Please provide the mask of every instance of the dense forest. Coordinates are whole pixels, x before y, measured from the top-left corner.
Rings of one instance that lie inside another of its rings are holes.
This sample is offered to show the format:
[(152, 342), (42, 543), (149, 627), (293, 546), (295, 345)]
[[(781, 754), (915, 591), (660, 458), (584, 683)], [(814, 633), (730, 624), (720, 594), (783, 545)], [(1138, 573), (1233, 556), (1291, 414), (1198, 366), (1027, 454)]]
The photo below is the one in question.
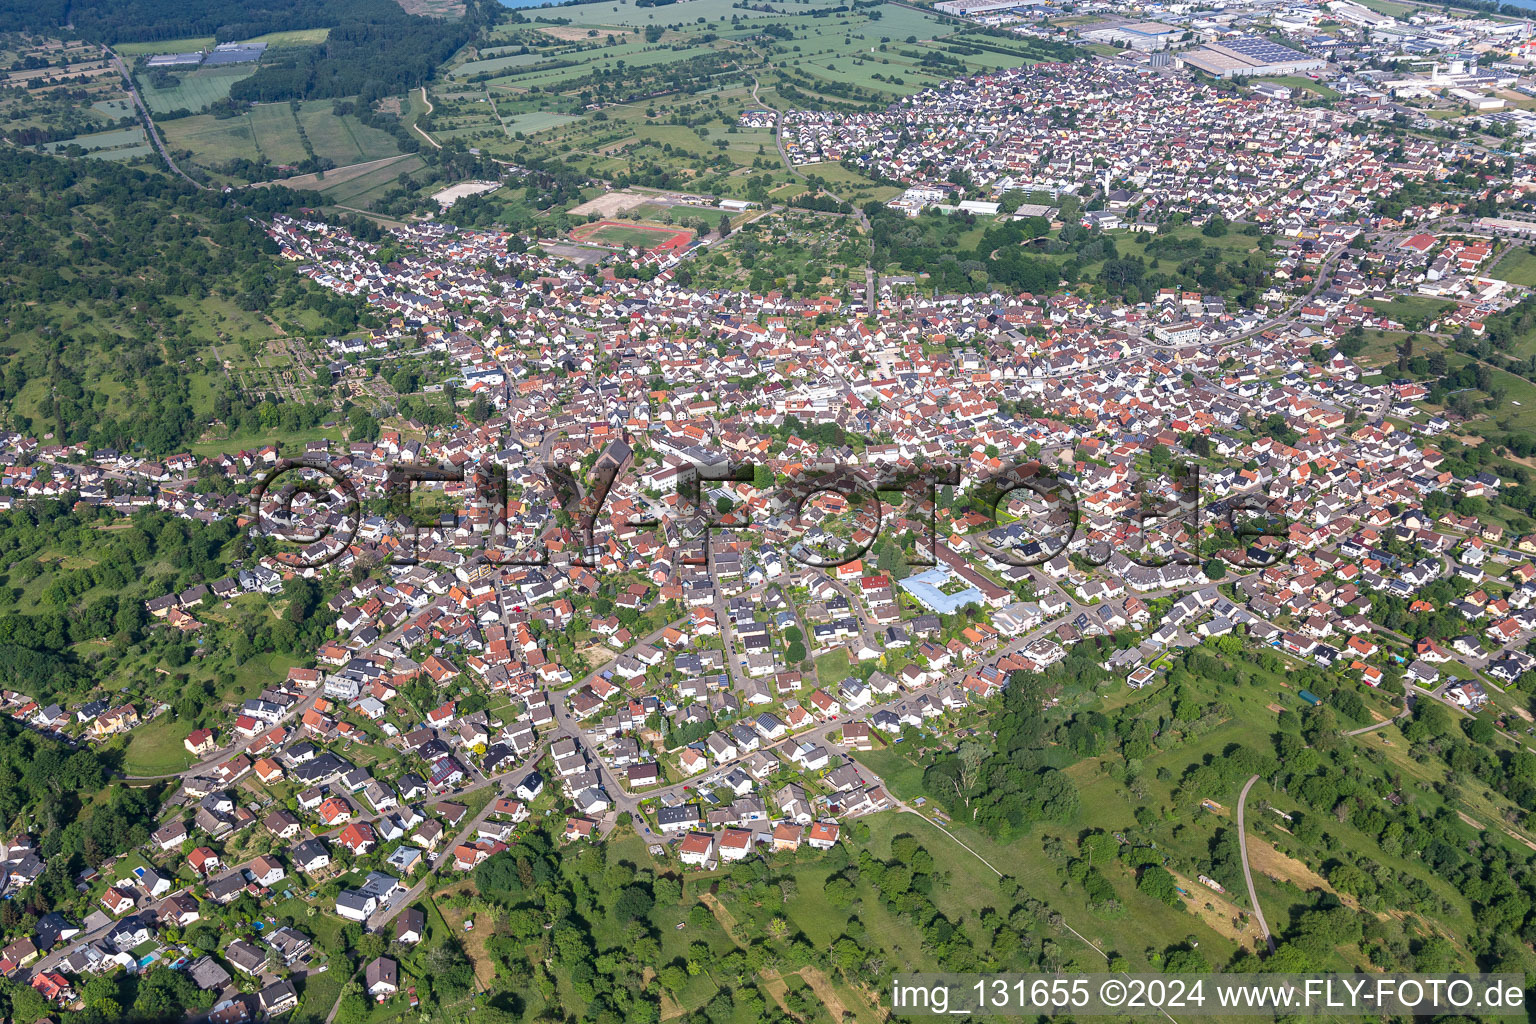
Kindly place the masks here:
[[(527, 835), (511, 850), (488, 859), (475, 871), (476, 896), (454, 899), (490, 914), (496, 925), (484, 948), (496, 965), (500, 993), (481, 1008), (495, 1019), (558, 1020), (581, 1006), (574, 1020), (638, 1024), (658, 1020), (669, 1003), (699, 1008), (679, 1019), (691, 1022), (838, 1022), (822, 995), (831, 979), (844, 999), (918, 962), (951, 971), (1061, 969), (1070, 961), (1055, 938), (1060, 919), (1012, 877), (997, 879), (986, 911), (961, 916), (940, 906), (952, 902), (953, 865), (909, 832), (890, 836), (888, 853), (865, 822), (854, 822), (850, 839), (823, 853), (808, 850), (740, 862), (713, 876), (680, 875), (621, 844), (579, 844), (558, 852), (553, 838), (541, 830)], [(912, 948), (899, 951), (889, 942), (894, 930), (912, 937)], [(1198, 955), (1184, 966), (1207, 969)]]
[(230, 92), (230, 100), (255, 102), (356, 97), (364, 107), (380, 98), (401, 93), (424, 83), (438, 66), (473, 38), (478, 24), (471, 2), (471, 15), (455, 23), (407, 15), (391, 0), (355, 0), (366, 7), (366, 16), (337, 23), (321, 46), (290, 50), (285, 58), (262, 63), (255, 74), (234, 84)]
[(272, 32), (328, 27), (365, 22), (397, 21), (408, 25), (431, 20), (408, 15), (391, 0), (0, 0), (0, 30), (50, 33), (69, 22), (83, 37), (106, 43), (181, 39), (198, 36), (213, 36), (220, 42), (246, 39)]
[(67, 22), (85, 39), (111, 44), (211, 36), (219, 42), (242, 40), (273, 32), (329, 27), (329, 39), (320, 46), (294, 50), (273, 62), (262, 64), (254, 75), (236, 84), (233, 99), (255, 101), (362, 96), (365, 103), (412, 88), (424, 82), (434, 69), (468, 41), (489, 17), (474, 0), (467, 0), (465, 17), (453, 21), (410, 15), (393, 0), (216, 0), (205, 2), (179, 0), (0, 0), (0, 31), (56, 32)]

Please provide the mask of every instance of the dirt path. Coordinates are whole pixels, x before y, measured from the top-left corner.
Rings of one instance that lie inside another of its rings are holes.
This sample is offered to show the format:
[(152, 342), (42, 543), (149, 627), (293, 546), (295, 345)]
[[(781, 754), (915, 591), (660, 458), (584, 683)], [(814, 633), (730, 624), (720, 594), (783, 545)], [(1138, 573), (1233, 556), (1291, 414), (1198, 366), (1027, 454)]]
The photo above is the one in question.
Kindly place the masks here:
[[(413, 123), (412, 128), (424, 139), (436, 149), (442, 149), (441, 144), (431, 136), (418, 125)], [(426, 112), (429, 116), (434, 112), (435, 108), (428, 97), (426, 89), (424, 85), (420, 87), (421, 98), (426, 108)]]
[(1341, 901), (1355, 909), (1359, 909), (1357, 899), (1349, 894), (1336, 893), (1323, 876), (1305, 864), (1279, 851), (1271, 843), (1255, 837), (1249, 844), (1250, 859), (1254, 869), (1270, 877), (1293, 882), (1304, 890), (1321, 890), (1338, 895)]
[(846, 1007), (834, 991), (830, 981), (819, 969), (807, 966), (797, 973), (808, 983), (818, 998), (827, 1009), (834, 1021), (842, 1021), (846, 1012)]
[(785, 978), (792, 975), (798, 975), (809, 985), (816, 997), (827, 1010), (833, 1021), (843, 1021), (847, 1008), (835, 991), (829, 978), (815, 967), (805, 967), (787, 974), (776, 971), (766, 970), (761, 973), (762, 985), (786, 1013), (790, 1012), (785, 1000), (788, 988)]
[(775, 1000), (784, 1012), (790, 1012), (785, 1000), (787, 986), (778, 972), (764, 971), (760, 976), (762, 988)]
[(660, 1020), (665, 1021), (675, 1019), (684, 1015), (685, 1011), (664, 989), (660, 997)]
[(709, 907), (724, 931), (736, 945), (744, 949), (748, 946), (749, 942), (741, 937), (737, 930), (737, 923), (732, 915), (713, 893), (706, 892), (700, 895), (700, 902)]
[(1536, 842), (1511, 830), (1506, 828), (1504, 830), (1507, 835), (1523, 844), (1532, 850), (1536, 850)]

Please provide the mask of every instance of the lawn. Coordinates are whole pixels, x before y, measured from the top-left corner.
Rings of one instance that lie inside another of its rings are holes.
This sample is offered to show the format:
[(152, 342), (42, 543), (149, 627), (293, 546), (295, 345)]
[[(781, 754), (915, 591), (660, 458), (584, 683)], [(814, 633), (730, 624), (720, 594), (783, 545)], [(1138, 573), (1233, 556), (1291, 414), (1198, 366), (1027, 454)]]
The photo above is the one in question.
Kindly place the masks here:
[[(1484, 410), (1483, 414), (1490, 415), (1502, 427), (1507, 425), (1509, 429), (1529, 431), (1536, 428), (1536, 384), (1525, 378), (1496, 367), (1490, 366), (1491, 387), (1503, 389), (1505, 396), (1504, 404), (1489, 413)], [(1471, 360), (1461, 353), (1451, 353), (1447, 360), (1449, 369), (1459, 369)], [(1466, 427), (1468, 432), (1480, 432), (1482, 420), (1475, 418)], [(1475, 397), (1490, 397), (1479, 391), (1473, 391)], [(1477, 402), (1475, 407), (1482, 411), (1482, 402)], [(1526, 354), (1517, 347), (1516, 354)]]
[(1355, 360), (1363, 367), (1384, 367), (1398, 359), (1398, 348), (1407, 336), (1406, 331), (1383, 331), (1369, 330), (1364, 332), (1364, 347)]
[(148, 141), (142, 128), (137, 127), (118, 129), (78, 136), (65, 141), (46, 144), (46, 148), (55, 153), (65, 152), (72, 146), (78, 146), (92, 156), (111, 159), (129, 159), (150, 153)]
[(850, 657), (847, 648), (840, 647), (815, 659), (815, 665), (817, 678), (821, 686), (826, 687), (835, 686), (851, 674)]
[[(795, 10), (789, 3), (758, 2), (750, 9), (741, 8), (732, 0), (690, 0), (686, 8), (686, 18), (680, 13), (671, 12), (665, 7), (641, 7), (633, 0), (597, 0), (591, 3), (562, 6), (558, 12), (559, 17), (578, 27), (603, 26), (642, 28), (655, 22), (665, 25), (693, 21), (699, 17), (708, 22), (726, 22), (733, 18), (757, 19)], [(544, 12), (530, 11), (527, 15), (537, 22)]]
[(262, 155), (257, 145), (248, 116), (220, 120), (205, 114), (168, 121), (158, 124), (168, 146), (192, 151), (195, 162), (205, 165), (217, 165), (236, 159), (260, 160)]
[(1494, 271), (1494, 276), (1512, 283), (1529, 287), (1536, 287), (1536, 249), (1525, 247), (1517, 248), (1500, 261)]
[(293, 111), (288, 103), (263, 103), (254, 105), (246, 116), (249, 121), (256, 145), (268, 162), (281, 166), (301, 163), (308, 155), (299, 136)]
[(394, 137), (386, 131), (364, 125), (354, 115), (338, 116), (333, 113), (333, 101), (326, 100), (303, 103), (297, 118), (318, 158), (332, 160), (338, 167), (398, 155), (400, 151)]
[(1337, 99), (1340, 94), (1332, 88), (1304, 76), (1271, 76), (1260, 80), (1288, 87), (1295, 91), (1306, 91), (1327, 99)]
[(309, 973), (298, 986), (300, 993), (300, 1005), (292, 1012), (291, 1024), (324, 1024), (340, 996), (346, 980), (332, 971), (319, 974)]
[(548, 59), (548, 55), (540, 50), (471, 61), (454, 68), (450, 74), (455, 78), (460, 78), (483, 74), (493, 74), (511, 68), (526, 67)]
[(195, 762), (182, 743), (191, 730), (190, 723), (180, 722), (168, 711), (159, 717), (132, 730), (128, 736), (128, 744), (124, 757), (124, 771), (132, 775), (160, 775), (180, 771)]
[(411, 155), (402, 160), (389, 163), (357, 177), (338, 182), (334, 186), (322, 183), (320, 190), (331, 203), (367, 209), (373, 201), (397, 186), (400, 174), (410, 175), (421, 171), (427, 166), (419, 156)]
[(265, 43), (273, 47), (290, 47), (319, 45), (327, 40), (330, 28), (316, 28), (277, 31), (258, 36), (244, 42), (251, 43)]
[[(263, 160), (274, 165), (296, 165), (307, 159), (311, 149), (317, 158), (329, 161), (339, 167), (401, 155), (393, 135), (364, 125), (353, 115), (338, 116), (332, 112), (332, 100), (301, 103), (297, 116), (289, 103), (258, 103), (241, 117), (220, 119), (206, 113), (162, 122), (162, 129), (170, 146), (191, 151), (198, 164), (214, 168), (234, 159)], [(375, 183), (395, 180), (401, 168), (386, 171)], [(187, 89), (192, 80), (189, 75), (180, 88)]]
[(860, 752), (856, 755), (857, 760), (865, 764), (886, 783), (891, 793), (899, 799), (910, 801), (923, 795), (922, 777), (926, 767), (916, 747), (908, 743), (894, 744), (885, 747), (877, 746), (870, 751)]
[(1447, 310), (1455, 308), (1455, 303), (1425, 296), (1402, 296), (1389, 300), (1365, 299), (1364, 304), (1402, 323), (1411, 330), (1425, 326), (1435, 317)]
[(535, 133), (562, 126), (579, 119), (573, 115), (538, 111), (509, 116), (506, 120), (507, 130), (512, 132)]

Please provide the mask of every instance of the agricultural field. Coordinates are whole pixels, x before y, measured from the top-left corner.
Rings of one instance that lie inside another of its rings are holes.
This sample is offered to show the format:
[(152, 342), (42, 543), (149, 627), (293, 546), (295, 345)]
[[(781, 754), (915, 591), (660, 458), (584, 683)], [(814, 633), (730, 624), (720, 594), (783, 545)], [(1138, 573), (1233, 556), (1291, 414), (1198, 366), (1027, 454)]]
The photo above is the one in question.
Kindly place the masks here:
[(155, 88), (153, 76), (140, 71), (134, 76), (141, 95), (154, 114), (163, 114), (178, 110), (200, 112), (216, 102), (226, 99), (233, 84), (255, 73), (256, 64), (240, 64), (195, 69), (171, 75), (178, 81), (174, 87), (163, 89)]
[(576, 116), (568, 114), (535, 111), (506, 117), (504, 122), (507, 131), (513, 134), (522, 133), (531, 134), (563, 126), (577, 120)]
[(353, 115), (338, 116), (332, 111), (333, 104), (329, 101), (313, 101), (301, 105), (297, 119), (317, 157), (330, 160), (339, 167), (355, 163), (399, 155), (399, 149), (393, 136), (379, 129), (364, 125)]
[(372, 209), (376, 201), (392, 190), (400, 187), (400, 176), (419, 176), (426, 166), (425, 162), (417, 155), (401, 155), (396, 157), (352, 166), (328, 173), (323, 177), (306, 177), (305, 184), (295, 180), (295, 187), (308, 187), (318, 189), (331, 203), (354, 209)]
[(191, 152), (194, 163), (208, 167), (216, 166), (233, 159), (260, 160), (262, 155), (256, 144), (248, 117), (217, 119), (210, 115), (197, 115), (156, 123), (168, 146), (175, 150)]
[(728, 21), (738, 17), (744, 20), (760, 18), (794, 11), (795, 4), (779, 0), (754, 3), (754, 10), (743, 10), (732, 0), (690, 0), (686, 8), (640, 7), (632, 0), (595, 0), (589, 3), (562, 6), (556, 12), (534, 11), (526, 12), (533, 17), (552, 13), (575, 27), (616, 27), (642, 29), (651, 24), (669, 24), (702, 18), (707, 22)]
[[(818, 16), (789, 3), (753, 4), (751, 11), (723, 0), (691, 0), (686, 9), (602, 1), (518, 12), (525, 21), (504, 23), (494, 31), (489, 45), (466, 50), (431, 91), (430, 132), (441, 140), (458, 139), (513, 162), (552, 157), (596, 176), (633, 179), (644, 184), (748, 199), (745, 178), (766, 172), (772, 188), (805, 180), (780, 166), (773, 131), (740, 129), (734, 123), (744, 109), (879, 104), (955, 76), (1030, 62), (1029, 43), (1009, 44), (961, 32), (924, 12), (894, 4)], [(850, 202), (879, 198), (874, 183), (837, 165), (812, 169), (824, 183), (847, 191)]]
[(329, 162), (337, 168), (401, 155), (392, 135), (363, 124), (353, 115), (335, 115), (331, 101), (313, 101), (299, 104), (297, 113), (289, 103), (256, 104), (240, 117), (223, 119), (207, 114), (169, 120), (160, 125), (169, 146), (193, 153), (193, 162), (215, 170), (228, 160), (243, 159), (279, 166), (300, 164), (311, 156)]
[(113, 50), (125, 58), (176, 53), (187, 53), (207, 49), (216, 44), (213, 36), (202, 36), (169, 40), (138, 42), (127, 42), (114, 45)]
[(55, 153), (66, 153), (77, 147), (86, 154), (99, 158), (125, 160), (133, 159), (150, 154), (151, 150), (143, 129), (138, 127), (112, 130), (98, 133), (78, 136), (70, 140), (48, 144), (46, 148)]
[[(258, 71), (256, 63), (200, 67), (147, 68), (145, 58), (159, 54), (201, 51), (214, 45), (213, 37), (190, 37), (124, 45), (114, 48), (126, 61), (138, 65), (131, 73), (166, 142), (190, 167), (211, 173), (213, 181), (244, 185), (254, 173), (240, 162), (270, 166), (337, 167), (402, 155), (392, 133), (368, 126), (354, 114), (336, 114), (334, 100), (253, 105), (236, 116), (215, 116), (235, 85)], [(137, 112), (97, 46), (18, 36), (0, 58), (48, 60), (47, 68), (22, 70), (27, 88), (0, 88), (0, 128), (16, 143), (39, 144), (58, 153), (83, 152), (119, 161), (156, 156), (140, 129)], [(271, 32), (247, 41), (268, 44), (266, 59), (278, 59), (325, 42), (329, 28)], [(36, 76), (55, 73), (60, 59), (71, 62), (67, 70), (81, 78), (65, 88), (38, 87)], [(556, 118), (530, 121), (532, 131), (559, 122)], [(397, 111), (406, 105), (397, 98)]]
[[(25, 145), (56, 142), (110, 130), (136, 127), (137, 117), (117, 75), (100, 71), (104, 66), (97, 48), (46, 38), (14, 38), (7, 44), (0, 44), (0, 66), (14, 67), (29, 61), (48, 61), (50, 67), (16, 71), (0, 77), (0, 130), (14, 143)], [(60, 73), (59, 61), (67, 62), (70, 70), (80, 69), (78, 80), (58, 85), (41, 84), (47, 80), (34, 77)], [(93, 143), (82, 143), (83, 147), (90, 148)]]
[(297, 164), (309, 156), (299, 135), (294, 114), (289, 104), (255, 104), (246, 115), (256, 147), (266, 161), (279, 166)]

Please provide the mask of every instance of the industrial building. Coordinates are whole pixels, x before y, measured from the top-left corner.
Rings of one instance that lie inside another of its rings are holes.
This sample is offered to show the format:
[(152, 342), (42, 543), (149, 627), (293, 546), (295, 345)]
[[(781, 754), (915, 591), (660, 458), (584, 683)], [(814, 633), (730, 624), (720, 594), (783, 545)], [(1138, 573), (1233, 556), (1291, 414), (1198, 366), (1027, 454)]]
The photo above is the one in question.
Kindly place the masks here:
[(1148, 52), (1164, 49), (1180, 38), (1185, 30), (1161, 22), (1150, 21), (1098, 28), (1081, 33), (1082, 38), (1095, 42), (1113, 45), (1120, 44), (1136, 50)]
[(961, 17), (971, 17), (1011, 10), (1021, 6), (1027, 0), (943, 0), (933, 6), (938, 13)]
[(214, 66), (260, 61), (268, 44), (262, 43), (227, 43), (216, 46), (208, 55), (204, 62), (204, 66)]
[(1212, 44), (1176, 55), (1181, 63), (1215, 77), (1225, 79), (1262, 75), (1286, 75), (1319, 69), (1325, 66), (1324, 60), (1281, 45), (1260, 37), (1244, 37)]

